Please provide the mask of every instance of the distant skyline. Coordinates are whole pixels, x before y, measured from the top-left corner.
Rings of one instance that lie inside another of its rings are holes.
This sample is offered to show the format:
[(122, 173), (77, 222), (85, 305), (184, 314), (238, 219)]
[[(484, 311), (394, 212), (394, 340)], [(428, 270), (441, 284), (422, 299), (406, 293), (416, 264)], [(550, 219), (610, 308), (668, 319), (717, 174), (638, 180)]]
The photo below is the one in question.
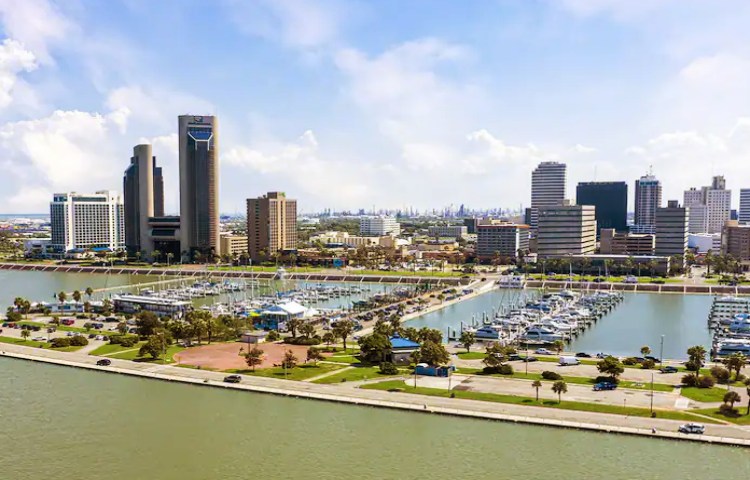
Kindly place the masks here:
[(725, 175), (737, 208), (740, 189), (750, 184), (750, 1), (711, 2), (696, 0), (481, 0), (424, 2), (335, 0), (219, 0), (209, 3), (204, 0), (108, 0), (0, 0), (0, 157), (5, 175), (0, 177), (0, 212), (47, 212), (53, 191), (122, 190), (122, 178), (135, 144), (149, 141), (164, 171), (166, 212), (178, 212), (177, 119), (178, 114), (217, 115), (221, 118), (221, 213), (244, 213), (245, 200), (270, 191), (284, 191), (298, 200), (300, 210), (416, 207), (421, 209), (463, 204), (476, 208), (530, 206), (531, 172), (540, 161), (553, 160), (568, 163), (568, 193), (581, 181), (627, 181), (632, 197), (635, 180), (650, 170), (663, 182), (663, 199), (682, 199), (683, 189), (710, 184), (712, 175)]

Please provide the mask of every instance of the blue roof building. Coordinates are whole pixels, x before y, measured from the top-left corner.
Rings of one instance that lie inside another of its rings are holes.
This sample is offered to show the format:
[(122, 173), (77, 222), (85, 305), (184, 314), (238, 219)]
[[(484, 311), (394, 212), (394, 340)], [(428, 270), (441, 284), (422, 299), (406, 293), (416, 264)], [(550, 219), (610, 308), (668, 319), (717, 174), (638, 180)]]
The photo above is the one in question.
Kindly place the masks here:
[(411, 362), (411, 354), (420, 349), (420, 343), (403, 338), (397, 333), (389, 339), (391, 346), (391, 350), (390, 359), (391, 363), (398, 365), (409, 365)]

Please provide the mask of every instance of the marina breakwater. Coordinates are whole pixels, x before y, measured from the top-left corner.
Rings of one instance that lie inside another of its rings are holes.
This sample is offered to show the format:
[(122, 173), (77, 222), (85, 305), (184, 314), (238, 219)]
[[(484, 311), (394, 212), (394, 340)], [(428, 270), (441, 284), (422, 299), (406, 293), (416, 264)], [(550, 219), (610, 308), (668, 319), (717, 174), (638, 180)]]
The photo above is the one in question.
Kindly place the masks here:
[(223, 373), (175, 367), (146, 364), (114, 359), (111, 366), (96, 366), (97, 357), (73, 352), (38, 351), (32, 348), (14, 345), (3, 345), (0, 357), (4, 357), (56, 365), (172, 382), (305, 399), (450, 416), (611, 433), (735, 446), (750, 447), (750, 430), (732, 425), (709, 425), (707, 435), (688, 435), (677, 433), (678, 421), (645, 418), (506, 404), (463, 399), (457, 399), (358, 389), (351, 386), (325, 385), (248, 376), (243, 376), (242, 383), (230, 384), (222, 382)]
[[(0, 263), (0, 269), (7, 270), (43, 272), (78, 273), (86, 273), (110, 275), (138, 275), (161, 276), (202, 277), (209, 276), (223, 278), (237, 278), (259, 280), (271, 280), (277, 278), (277, 274), (273, 272), (246, 270), (214, 270), (202, 268), (193, 269), (181, 268), (137, 267), (124, 267), (118, 266), (106, 267), (71, 265), (54, 265), (11, 263)], [(319, 282), (356, 282), (406, 284), (430, 284), (450, 286), (467, 285), (471, 280), (467, 278), (454, 277), (382, 275), (365, 275), (333, 273), (286, 272), (284, 280)]]
[(623, 283), (559, 281), (555, 280), (528, 280), (524, 285), (529, 288), (568, 289), (584, 291), (610, 290), (615, 291), (639, 293), (660, 293), (685, 294), (730, 295), (750, 295), (750, 286), (735, 286), (700, 284), (663, 284), (641, 283), (635, 284)]

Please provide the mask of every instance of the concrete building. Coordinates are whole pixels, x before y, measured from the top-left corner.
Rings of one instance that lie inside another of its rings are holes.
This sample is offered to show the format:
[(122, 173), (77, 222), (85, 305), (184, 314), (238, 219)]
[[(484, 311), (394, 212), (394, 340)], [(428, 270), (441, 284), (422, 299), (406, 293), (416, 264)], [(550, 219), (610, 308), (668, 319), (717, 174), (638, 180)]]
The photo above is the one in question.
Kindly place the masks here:
[(161, 168), (156, 166), (156, 158), (152, 154), (152, 146), (147, 144), (142, 144), (134, 147), (130, 165), (125, 171), (123, 180), (125, 244), (129, 254), (141, 251), (147, 257), (153, 249), (148, 223), (150, 217), (162, 217), (164, 213), (163, 180)]
[(750, 224), (750, 188), (746, 189), (740, 189), (740, 198), (738, 218), (740, 224)]
[(401, 232), (399, 224), (395, 217), (385, 216), (368, 216), (360, 218), (360, 235), (365, 236), (384, 236), (386, 235), (399, 236)]
[(558, 255), (594, 254), (596, 247), (596, 239), (597, 225), (595, 215), (595, 207), (588, 205), (562, 205), (546, 207), (539, 211), (539, 219), (537, 239), (537, 253), (539, 258)]
[(517, 258), (519, 250), (525, 253), (529, 250), (530, 225), (518, 224), (505, 223), (507, 224), (481, 225), (477, 226), (477, 233), (476, 256), (481, 260), (488, 260), (493, 258), (497, 255), (505, 257)]
[(125, 249), (124, 214), (123, 204), (120, 196), (113, 192), (107, 191), (99, 191), (94, 194), (62, 193), (54, 193), (50, 207), (51, 229), (51, 244), (55, 253), (62, 255), (73, 250), (101, 250), (119, 251)]
[(431, 237), (459, 238), (464, 238), (469, 234), (467, 226), (452, 226), (428, 226), (428, 235)]
[(714, 234), (703, 233), (691, 234), (688, 235), (688, 248), (694, 250), (700, 254), (704, 254), (710, 251), (713, 253), (717, 253), (721, 252), (722, 246), (722, 234), (718, 233)]
[(662, 187), (660, 181), (652, 175), (645, 175), (636, 180), (635, 186), (634, 226), (631, 230), (635, 233), (648, 233), (653, 234), (655, 230), (655, 219), (656, 209), (661, 207), (662, 197)]
[(557, 162), (541, 162), (532, 173), (531, 186), (531, 208), (527, 210), (525, 222), (531, 226), (531, 231), (535, 236), (538, 226), (539, 210), (543, 208), (562, 204), (566, 195), (566, 164)]
[(745, 271), (750, 265), (750, 225), (741, 225), (738, 221), (730, 220), (725, 223), (722, 234), (722, 244), (721, 253), (725, 255), (730, 255), (735, 259), (742, 263)]
[(595, 207), (597, 228), (613, 228), (618, 231), (622, 232), (627, 231), (627, 182), (582, 182), (577, 185), (576, 194), (576, 203), (579, 205), (590, 205)]
[(309, 238), (311, 243), (320, 242), (327, 246), (333, 247), (337, 246), (357, 248), (358, 247), (385, 246), (381, 243), (382, 239), (389, 239), (393, 238), (389, 236), (379, 237), (370, 237), (350, 235), (348, 232), (330, 231), (326, 232), (322, 232)]
[(231, 256), (245, 254), (248, 252), (248, 237), (244, 235), (222, 234), (220, 237), (220, 248), (222, 255), (227, 254)]
[(161, 254), (157, 260), (168, 262), (179, 261), (182, 256), (181, 243), (180, 216), (157, 216), (148, 219), (148, 227), (150, 234), (150, 242), (153, 247), (153, 251), (157, 251)]
[(476, 229), (479, 224), (480, 220), (479, 218), (468, 218), (464, 219), (463, 225), (468, 228), (467, 229), (467, 233), (470, 234), (476, 234)]
[(180, 181), (180, 214), (181, 250), (191, 259), (197, 251), (207, 256), (207, 254), (220, 254), (219, 229), (219, 173), (218, 118), (213, 116), (180, 115), (178, 120), (179, 161)]
[(725, 222), (731, 219), (731, 190), (726, 190), (726, 183), (723, 176), (714, 176), (711, 186), (705, 186), (700, 189), (692, 188), (684, 192), (684, 206), (690, 208), (691, 221), (689, 227), (690, 233), (720, 233)]
[(655, 244), (655, 236), (650, 234), (638, 234), (619, 232), (613, 229), (600, 229), (600, 254), (607, 255), (642, 255), (649, 256), (654, 254)]
[(261, 197), (247, 200), (248, 253), (253, 261), (258, 261), (275, 253), (293, 250), (297, 250), (297, 200), (287, 199), (284, 192), (269, 192)]
[(657, 209), (655, 226), (656, 230), (655, 253), (658, 256), (665, 256), (669, 257), (677, 255), (686, 255), (688, 244), (688, 233), (689, 217), (692, 210), (688, 207), (680, 207), (676, 200), (669, 200), (667, 207)]

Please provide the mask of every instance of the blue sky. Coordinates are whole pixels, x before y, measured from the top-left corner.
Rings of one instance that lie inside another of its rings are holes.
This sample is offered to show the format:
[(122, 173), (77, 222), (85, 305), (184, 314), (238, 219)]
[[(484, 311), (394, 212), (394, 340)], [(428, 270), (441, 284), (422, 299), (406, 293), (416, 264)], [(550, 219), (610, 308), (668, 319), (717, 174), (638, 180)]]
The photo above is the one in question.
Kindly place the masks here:
[(0, 176), (0, 212), (45, 212), (52, 191), (121, 189), (121, 176), (134, 145), (147, 140), (166, 169), (167, 209), (177, 211), (176, 116), (183, 113), (214, 114), (220, 117), (221, 210), (228, 213), (243, 211), (245, 198), (278, 189), (299, 200), (301, 209), (413, 206), (419, 208), (464, 204), (477, 207), (515, 207), (529, 202), (529, 174), (538, 161), (557, 160), (569, 163), (569, 193), (578, 180), (634, 180), (650, 168), (664, 181), (665, 197), (680, 198), (683, 188), (708, 184), (712, 174), (726, 174), (730, 189), (750, 186), (750, 1), (673, 0), (467, 0), (359, 1), (317, 0), (139, 0), (105, 1), (0, 0), (0, 157), (5, 175)]

